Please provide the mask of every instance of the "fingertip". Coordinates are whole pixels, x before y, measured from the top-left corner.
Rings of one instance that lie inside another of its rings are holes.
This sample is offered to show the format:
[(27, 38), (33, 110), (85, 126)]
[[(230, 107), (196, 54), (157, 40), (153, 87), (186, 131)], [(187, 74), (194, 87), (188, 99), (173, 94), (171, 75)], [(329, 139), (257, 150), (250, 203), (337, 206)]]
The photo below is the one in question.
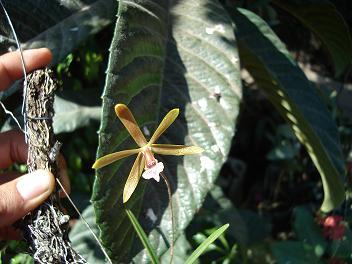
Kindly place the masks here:
[(35, 49), (25, 50), (23, 54), (24, 54), (24, 59), (26, 63), (28, 73), (36, 69), (44, 67), (50, 63), (52, 59), (52, 52), (47, 48), (37, 48), (39, 49)]
[(51, 172), (44, 170), (38, 170), (22, 176), (16, 179), (1, 185), (0, 186), (0, 227), (8, 226), (20, 218), (24, 216), (29, 212), (37, 207), (47, 199), (54, 190), (55, 186), (55, 178)]
[(42, 202), (54, 191), (55, 185), (55, 180), (54, 176), (51, 172), (44, 170), (40, 169), (28, 174), (22, 176), (18, 178), (16, 186), (18, 192), (24, 201), (25, 207), (34, 207), (38, 205)]
[[(23, 76), (23, 70), (21, 60), (21, 56), (19, 51), (14, 51), (0, 56), (0, 90), (7, 88), (11, 83)], [(36, 69), (42, 68), (49, 64), (52, 59), (52, 55), (51, 51), (47, 48), (41, 48), (37, 49), (31, 49), (23, 51), (23, 57), (26, 68), (27, 73), (28, 73)]]
[(53, 55), (50, 49), (43, 47), (45, 48), (41, 48), (37, 49), (38, 51), (41, 55), (44, 65), (46, 65), (50, 63), (52, 61)]

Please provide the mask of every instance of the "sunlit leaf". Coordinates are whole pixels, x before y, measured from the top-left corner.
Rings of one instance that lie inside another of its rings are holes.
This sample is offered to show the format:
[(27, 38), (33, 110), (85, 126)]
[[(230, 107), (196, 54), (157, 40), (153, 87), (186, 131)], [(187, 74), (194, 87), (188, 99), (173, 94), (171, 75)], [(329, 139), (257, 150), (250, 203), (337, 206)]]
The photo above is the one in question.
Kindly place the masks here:
[[(164, 172), (170, 181), (174, 208), (176, 233), (175, 239), (187, 226), (201, 206), (207, 193), (212, 187), (230, 148), (241, 97), (241, 84), (239, 74), (239, 63), (232, 23), (226, 12), (218, 2), (213, 0), (178, 1), (174, 2), (163, 0), (143, 1), (120, 1), (119, 16), (110, 50), (105, 89), (102, 96), (103, 102), (102, 122), (99, 132), (99, 146), (97, 156), (100, 157), (118, 150), (133, 148), (134, 143), (114, 112), (114, 106), (118, 101), (128, 105), (146, 137), (152, 134), (159, 121), (170, 109), (179, 108), (180, 114), (171, 126), (158, 138), (158, 143), (189, 145), (199, 146), (205, 150), (202, 154), (182, 157), (162, 156), (157, 157), (165, 166)], [(101, 230), (101, 238), (112, 253), (111, 256), (116, 263), (129, 262), (134, 255), (134, 263), (145, 263), (148, 257), (140, 243), (132, 243), (133, 227), (129, 224), (121, 199), (124, 184), (131, 168), (130, 160), (126, 159), (97, 170), (92, 199), (96, 210), (97, 222)], [(142, 178), (127, 204), (137, 216), (140, 209), (141, 214), (138, 218), (148, 237), (151, 244), (159, 255), (167, 254), (172, 231), (169, 202), (166, 187), (162, 182), (148, 181)]]

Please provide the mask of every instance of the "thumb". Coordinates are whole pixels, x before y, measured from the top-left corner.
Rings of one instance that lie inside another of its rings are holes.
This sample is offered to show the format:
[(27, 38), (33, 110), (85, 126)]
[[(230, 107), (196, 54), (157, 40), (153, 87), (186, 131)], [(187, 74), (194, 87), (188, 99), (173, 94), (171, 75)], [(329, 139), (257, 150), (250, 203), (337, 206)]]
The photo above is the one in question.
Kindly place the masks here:
[(44, 170), (38, 170), (22, 176), (4, 184), (0, 185), (0, 227), (8, 226), (20, 218), (24, 216), (29, 212), (45, 201), (52, 192), (54, 190), (55, 182), (54, 176), (49, 172)]

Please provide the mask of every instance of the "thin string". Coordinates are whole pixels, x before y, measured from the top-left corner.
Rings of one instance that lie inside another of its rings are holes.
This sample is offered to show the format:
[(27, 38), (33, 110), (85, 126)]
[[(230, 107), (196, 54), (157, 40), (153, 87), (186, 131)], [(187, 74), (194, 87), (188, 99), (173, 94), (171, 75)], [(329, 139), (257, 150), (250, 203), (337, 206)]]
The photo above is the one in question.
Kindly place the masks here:
[(97, 236), (95, 234), (90, 226), (79, 210), (74, 203), (58, 178), (56, 178), (57, 181), (62, 190), (65, 194), (71, 204), (76, 212), (82, 220), (86, 226), (93, 236), (96, 241), (100, 247), (104, 255), (108, 261), (108, 263), (113, 264), (107, 253), (104, 248)]

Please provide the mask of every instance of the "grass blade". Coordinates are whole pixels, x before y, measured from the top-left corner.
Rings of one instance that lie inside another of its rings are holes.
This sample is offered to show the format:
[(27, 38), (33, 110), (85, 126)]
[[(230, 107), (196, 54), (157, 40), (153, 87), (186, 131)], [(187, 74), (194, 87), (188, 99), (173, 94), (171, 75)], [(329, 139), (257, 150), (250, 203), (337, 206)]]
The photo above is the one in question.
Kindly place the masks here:
[(131, 210), (127, 209), (125, 209), (126, 213), (130, 220), (143, 245), (147, 251), (151, 261), (154, 264), (159, 264), (159, 262), (156, 254), (154, 250), (150, 244), (148, 240), (147, 236), (139, 223), (137, 219), (134, 215)]
[(223, 233), (229, 226), (229, 224), (225, 224), (214, 232), (203, 242), (197, 248), (186, 261), (185, 264), (189, 264), (194, 263), (195, 259), (196, 261), (200, 255), (206, 250), (208, 246), (214, 242), (219, 236), (223, 234)]

